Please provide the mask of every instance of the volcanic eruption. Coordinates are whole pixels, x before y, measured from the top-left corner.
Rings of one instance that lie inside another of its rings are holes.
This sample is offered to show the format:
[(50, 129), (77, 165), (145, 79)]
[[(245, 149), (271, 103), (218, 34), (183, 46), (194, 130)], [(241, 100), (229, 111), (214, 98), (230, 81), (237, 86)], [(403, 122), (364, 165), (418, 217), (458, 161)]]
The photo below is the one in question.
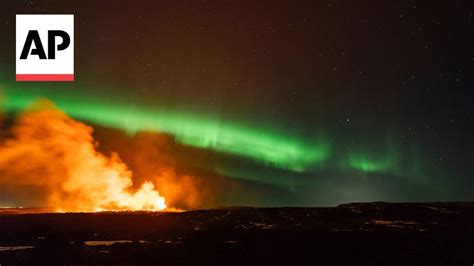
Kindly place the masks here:
[(92, 136), (93, 128), (75, 120), (56, 108), (50, 101), (42, 100), (27, 110), (19, 114), (15, 122), (5, 133), (5, 137), (0, 146), (0, 185), (3, 191), (12, 196), (20, 204), (52, 207), (57, 211), (80, 212), (130, 210), (145, 210), (158, 211), (167, 209), (164, 197), (160, 195), (152, 181), (145, 181), (136, 188), (133, 183), (132, 173), (116, 154), (106, 155), (96, 150), (98, 143)]

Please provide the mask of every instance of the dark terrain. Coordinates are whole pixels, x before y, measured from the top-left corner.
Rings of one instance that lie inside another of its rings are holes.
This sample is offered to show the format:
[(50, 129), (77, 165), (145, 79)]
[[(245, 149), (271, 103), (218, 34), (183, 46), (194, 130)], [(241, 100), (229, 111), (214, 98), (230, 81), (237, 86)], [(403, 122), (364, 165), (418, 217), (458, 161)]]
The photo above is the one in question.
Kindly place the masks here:
[(362, 203), (358, 204), (347, 204), (332, 208), (225, 208), (173, 213), (122, 212), (114, 213), (41, 213), (44, 209), (0, 209), (0, 265), (145, 265), (370, 265), (474, 265), (474, 203), (414, 203), (406, 204), (384, 203)]

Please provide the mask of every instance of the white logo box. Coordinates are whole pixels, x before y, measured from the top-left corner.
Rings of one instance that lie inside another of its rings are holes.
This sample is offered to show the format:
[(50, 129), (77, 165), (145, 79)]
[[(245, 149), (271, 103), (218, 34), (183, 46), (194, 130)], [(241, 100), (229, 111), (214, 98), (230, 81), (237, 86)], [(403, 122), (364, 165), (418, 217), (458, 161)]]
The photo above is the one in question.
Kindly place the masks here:
[[(74, 15), (70, 14), (18, 14), (16, 17), (16, 81), (74, 81)], [(70, 42), (66, 49), (58, 50), (58, 46), (65, 40), (60, 36), (53, 37), (54, 41), (51, 45), (48, 39), (48, 35), (53, 35), (52, 31), (64, 31), (69, 37)], [(30, 31), (37, 31), (46, 59), (41, 59), (39, 55), (34, 53), (34, 49), (42, 48), (37, 46), (38, 39), (27, 42), (27, 37)], [(28, 50), (28, 54), (26, 59), (20, 59), (21, 55), (24, 48)], [(54, 58), (50, 58), (49, 51), (50, 45), (55, 49)]]

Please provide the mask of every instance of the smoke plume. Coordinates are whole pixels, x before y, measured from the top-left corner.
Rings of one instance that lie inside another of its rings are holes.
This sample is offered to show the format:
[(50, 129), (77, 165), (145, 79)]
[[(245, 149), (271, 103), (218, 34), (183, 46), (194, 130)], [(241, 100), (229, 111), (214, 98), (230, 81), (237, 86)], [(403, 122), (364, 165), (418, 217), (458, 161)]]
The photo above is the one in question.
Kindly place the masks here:
[(43, 206), (52, 207), (62, 211), (134, 210), (161, 210), (166, 207), (165, 200), (155, 188), (155, 184), (150, 181), (143, 181), (137, 188), (133, 188), (132, 174), (116, 154), (106, 156), (96, 150), (98, 144), (92, 137), (92, 128), (69, 117), (46, 101), (42, 101), (33, 107), (19, 114), (14, 124), (1, 134), (5, 137), (0, 145), (0, 192), (5, 193), (15, 199), (15, 203), (30, 206)]

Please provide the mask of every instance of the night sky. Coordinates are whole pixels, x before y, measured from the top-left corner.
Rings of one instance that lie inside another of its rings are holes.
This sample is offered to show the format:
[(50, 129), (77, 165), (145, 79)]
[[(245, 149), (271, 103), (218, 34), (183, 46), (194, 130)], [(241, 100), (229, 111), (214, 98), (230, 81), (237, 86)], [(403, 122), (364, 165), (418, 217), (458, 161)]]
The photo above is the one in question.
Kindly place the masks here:
[[(212, 192), (202, 205), (322, 206), (354, 201), (421, 201), (474, 200), (473, 138), (474, 134), (474, 4), (470, 1), (183, 1), (47, 1), (7, 1), (0, 3), (0, 83), (4, 109), (11, 116), (40, 98), (47, 98), (71, 116), (93, 126), (96, 138), (105, 152), (115, 151), (140, 176), (140, 167), (134, 164), (136, 151), (143, 139), (151, 138), (172, 160), (178, 171), (198, 177), (203, 190)], [(19, 83), (15, 81), (15, 14), (23, 13), (75, 13), (75, 83)]]

